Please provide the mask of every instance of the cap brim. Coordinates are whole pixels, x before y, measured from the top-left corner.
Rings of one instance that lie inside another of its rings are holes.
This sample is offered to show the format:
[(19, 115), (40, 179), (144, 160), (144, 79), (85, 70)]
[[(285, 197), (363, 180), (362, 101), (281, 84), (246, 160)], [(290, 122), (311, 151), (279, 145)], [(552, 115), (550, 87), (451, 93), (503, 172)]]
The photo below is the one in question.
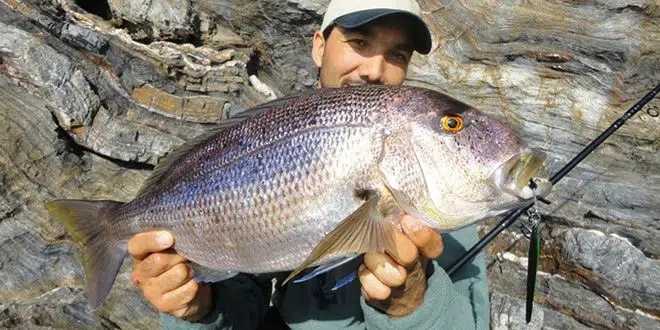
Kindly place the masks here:
[(411, 33), (414, 39), (414, 50), (422, 54), (427, 54), (431, 51), (432, 43), (431, 34), (425, 22), (417, 16), (406, 11), (391, 9), (369, 9), (348, 14), (340, 17), (334, 20), (335, 24), (347, 29), (356, 28), (382, 17), (393, 14), (402, 14), (410, 17), (413, 24)]

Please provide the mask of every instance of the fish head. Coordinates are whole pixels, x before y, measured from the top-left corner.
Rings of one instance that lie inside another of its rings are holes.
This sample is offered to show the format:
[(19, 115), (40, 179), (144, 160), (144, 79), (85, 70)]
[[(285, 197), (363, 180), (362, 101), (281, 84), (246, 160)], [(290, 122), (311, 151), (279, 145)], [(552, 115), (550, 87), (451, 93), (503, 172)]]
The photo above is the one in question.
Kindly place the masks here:
[(446, 231), (460, 228), (486, 218), (498, 215), (513, 209), (526, 206), (533, 202), (536, 196), (546, 196), (552, 188), (544, 164), (547, 155), (539, 149), (530, 148), (518, 138), (514, 131), (496, 119), (478, 110), (438, 93), (437, 99), (432, 99), (423, 106), (418, 108), (416, 117), (409, 130), (411, 145), (426, 185), (426, 197), (414, 208), (421, 212), (420, 217), (437, 229)]

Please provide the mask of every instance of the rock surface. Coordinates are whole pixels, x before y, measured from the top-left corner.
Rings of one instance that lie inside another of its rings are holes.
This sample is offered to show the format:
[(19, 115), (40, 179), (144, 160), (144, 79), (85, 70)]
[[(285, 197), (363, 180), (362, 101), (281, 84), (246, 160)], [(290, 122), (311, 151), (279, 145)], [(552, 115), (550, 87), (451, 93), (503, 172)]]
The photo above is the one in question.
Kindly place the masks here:
[[(136, 0), (93, 1), (77, 0), (0, 0), (0, 279), (0, 328), (158, 328), (158, 316), (129, 283), (130, 261), (126, 261), (114, 287), (102, 308), (94, 313), (85, 304), (79, 249), (60, 225), (49, 219), (42, 203), (55, 198), (74, 198), (131, 200), (158, 161), (177, 146), (240, 111), (283, 94), (314, 87), (317, 71), (309, 57), (311, 36), (320, 24), (327, 0), (206, 1)], [(414, 56), (407, 83), (437, 89), (507, 121), (530, 145), (550, 151), (552, 174), (660, 81), (660, 4), (656, 1), (476, 1), (419, 1), (433, 32), (434, 48), (429, 56)], [(660, 198), (660, 117), (660, 100), (656, 99), (591, 155), (555, 188), (549, 197), (554, 203), (540, 208), (546, 219), (535, 311), (530, 325), (524, 324), (524, 306), (527, 241), (512, 227), (487, 247), (493, 329), (581, 329), (586, 328), (643, 329), (660, 328)], [(481, 225), (483, 233), (497, 222), (493, 220)]]

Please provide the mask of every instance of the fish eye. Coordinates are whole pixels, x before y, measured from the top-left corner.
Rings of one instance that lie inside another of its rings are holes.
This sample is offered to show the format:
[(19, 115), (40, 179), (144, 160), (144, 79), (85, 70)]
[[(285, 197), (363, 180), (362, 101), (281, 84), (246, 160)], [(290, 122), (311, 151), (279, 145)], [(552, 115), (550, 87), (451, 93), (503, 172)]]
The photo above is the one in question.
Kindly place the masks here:
[(457, 115), (453, 114), (448, 114), (450, 115), (446, 115), (441, 118), (441, 125), (444, 130), (451, 133), (456, 133), (462, 130), (464, 124), (463, 119), (463, 118)]

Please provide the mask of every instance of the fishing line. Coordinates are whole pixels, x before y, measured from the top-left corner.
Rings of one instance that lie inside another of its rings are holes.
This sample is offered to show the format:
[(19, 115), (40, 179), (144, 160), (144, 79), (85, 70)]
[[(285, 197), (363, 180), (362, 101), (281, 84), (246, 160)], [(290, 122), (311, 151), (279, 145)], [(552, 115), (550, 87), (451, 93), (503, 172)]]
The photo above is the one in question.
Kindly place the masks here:
[[(623, 116), (618, 119), (560, 170), (550, 178), (550, 182), (554, 185), (559, 181), (596, 148), (619, 128), (624, 125), (626, 121), (634, 115), (660, 92), (660, 83), (627, 111)], [(513, 224), (521, 214), (525, 213), (532, 205), (515, 210), (510, 213), (494, 228), (488, 233), (458, 260), (447, 269), (447, 274), (451, 276), (466, 263), (470, 261), (491, 241), (504, 230)], [(653, 113), (657, 115), (657, 111)]]

